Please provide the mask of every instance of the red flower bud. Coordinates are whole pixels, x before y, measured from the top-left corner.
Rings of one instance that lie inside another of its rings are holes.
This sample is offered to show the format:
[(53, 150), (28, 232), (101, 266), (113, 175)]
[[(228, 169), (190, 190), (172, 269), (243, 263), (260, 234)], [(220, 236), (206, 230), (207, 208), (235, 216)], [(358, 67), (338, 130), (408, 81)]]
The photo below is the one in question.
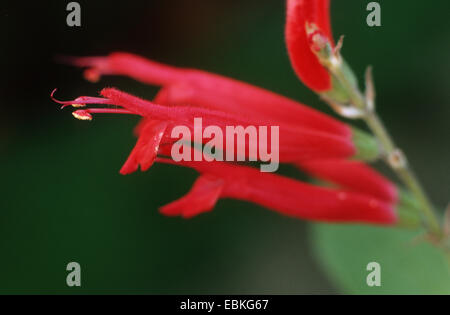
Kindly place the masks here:
[(332, 32), (331, 34), (329, 11), (329, 0), (287, 0), (287, 18), (285, 32), (286, 43), (290, 59), (293, 67), (296, 73), (302, 82), (311, 89), (317, 92), (323, 92), (331, 89), (331, 79), (329, 74), (325, 68), (321, 65), (317, 57), (311, 49), (321, 50), (328, 43), (333, 45)]

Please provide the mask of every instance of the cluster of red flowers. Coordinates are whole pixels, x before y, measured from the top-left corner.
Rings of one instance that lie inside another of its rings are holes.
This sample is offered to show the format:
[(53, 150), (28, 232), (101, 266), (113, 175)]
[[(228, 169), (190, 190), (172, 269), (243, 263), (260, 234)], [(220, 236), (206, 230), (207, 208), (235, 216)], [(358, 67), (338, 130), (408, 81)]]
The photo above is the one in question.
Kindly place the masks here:
[[(95, 82), (103, 75), (124, 75), (148, 84), (162, 86), (152, 103), (113, 88), (106, 88), (101, 91), (101, 97), (80, 97), (74, 100), (60, 103), (84, 108), (76, 110), (73, 114), (76, 118), (90, 120), (94, 113), (136, 114), (143, 117), (136, 129), (138, 139), (136, 144), (120, 172), (126, 174), (136, 171), (139, 167), (145, 171), (155, 162), (175, 164), (195, 169), (201, 174), (187, 195), (161, 208), (161, 212), (167, 215), (179, 215), (190, 217), (212, 209), (219, 198), (233, 198), (253, 202), (287, 215), (305, 219), (334, 222), (359, 222), (377, 224), (394, 224), (397, 219), (396, 210), (398, 199), (397, 187), (361, 160), (375, 158), (378, 153), (375, 141), (368, 135), (302, 104), (271, 92), (242, 82), (198, 70), (175, 68), (126, 53), (114, 53), (104, 57), (87, 57), (70, 59), (71, 64), (85, 68), (85, 78)], [(171, 137), (171, 129), (180, 124), (191, 126), (195, 117), (201, 117), (205, 126), (248, 125), (277, 125), (280, 129), (279, 162), (293, 164), (312, 176), (334, 184), (333, 187), (324, 187), (269, 173), (264, 173), (252, 167), (236, 163), (213, 161), (186, 161), (176, 162), (170, 158), (170, 146), (175, 141)], [(330, 74), (322, 66), (313, 52), (307, 26), (314, 25), (317, 32), (332, 43), (329, 15), (329, 0), (287, 0), (286, 42), (293, 67), (298, 76), (308, 87), (317, 92), (323, 92), (332, 89)]]

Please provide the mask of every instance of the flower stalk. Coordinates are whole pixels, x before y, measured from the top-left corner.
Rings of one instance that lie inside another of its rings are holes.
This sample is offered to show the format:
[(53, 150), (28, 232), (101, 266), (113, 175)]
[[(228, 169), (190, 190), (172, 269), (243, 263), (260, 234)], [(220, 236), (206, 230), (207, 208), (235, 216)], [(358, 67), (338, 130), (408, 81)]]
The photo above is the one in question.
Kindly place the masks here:
[[(379, 142), (382, 157), (398, 176), (414, 196), (420, 204), (420, 209), (423, 219), (423, 224), (429, 235), (435, 241), (441, 241), (443, 234), (440, 225), (431, 203), (418, 179), (409, 166), (406, 157), (403, 153), (397, 146), (375, 110), (375, 90), (372, 75), (371, 67), (368, 67), (365, 78), (365, 84), (366, 90), (364, 94), (360, 91), (355, 76), (343, 59), (340, 53), (343, 43), (343, 38), (342, 36), (334, 49), (326, 36), (320, 33), (314, 26), (305, 27), (310, 36), (311, 44), (311, 49), (318, 58), (319, 62), (328, 70), (332, 77), (333, 84), (335, 83), (330, 91), (320, 93), (321, 97), (339, 114), (344, 117), (352, 119), (363, 119), (366, 123)], [(335, 95), (340, 95), (339, 99)], [(342, 95), (346, 95), (343, 99)]]

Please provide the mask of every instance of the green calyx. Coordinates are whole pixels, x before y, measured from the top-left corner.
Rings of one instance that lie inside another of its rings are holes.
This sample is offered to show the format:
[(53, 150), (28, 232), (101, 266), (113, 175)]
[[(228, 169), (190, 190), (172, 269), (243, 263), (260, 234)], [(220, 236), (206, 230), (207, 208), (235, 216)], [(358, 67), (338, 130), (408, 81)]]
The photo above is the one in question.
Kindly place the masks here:
[(379, 143), (373, 136), (368, 133), (358, 129), (352, 126), (352, 140), (356, 148), (356, 152), (352, 158), (357, 160), (368, 161), (373, 161), (379, 158), (381, 154), (380, 149)]
[[(331, 84), (332, 88), (322, 94), (328, 99), (339, 104), (350, 104), (352, 100), (351, 96), (349, 93), (348, 88), (344, 86), (336, 75), (330, 72)], [(343, 75), (348, 81), (352, 86), (357, 87), (358, 83), (356, 77), (351, 69), (343, 59), (340, 66), (340, 69)]]
[(398, 226), (409, 228), (418, 228), (421, 226), (420, 205), (418, 201), (408, 192), (402, 189), (398, 189), (398, 195), (399, 193), (398, 201), (396, 206), (396, 210), (398, 215)]

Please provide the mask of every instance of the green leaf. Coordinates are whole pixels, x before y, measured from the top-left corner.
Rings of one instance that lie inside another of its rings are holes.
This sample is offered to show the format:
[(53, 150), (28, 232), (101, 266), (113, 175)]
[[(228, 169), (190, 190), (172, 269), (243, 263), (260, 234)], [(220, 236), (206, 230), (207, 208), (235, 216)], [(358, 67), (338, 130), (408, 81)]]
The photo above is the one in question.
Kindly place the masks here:
[[(320, 261), (326, 272), (345, 293), (358, 294), (450, 294), (450, 273), (449, 262), (441, 250), (425, 242), (418, 243), (413, 241), (417, 236), (417, 232), (392, 228), (365, 226), (316, 224), (313, 228), (314, 234), (313, 241)], [(378, 262), (381, 267), (381, 286), (369, 287), (365, 281), (371, 271), (367, 271), (365, 267), (371, 262)]]

